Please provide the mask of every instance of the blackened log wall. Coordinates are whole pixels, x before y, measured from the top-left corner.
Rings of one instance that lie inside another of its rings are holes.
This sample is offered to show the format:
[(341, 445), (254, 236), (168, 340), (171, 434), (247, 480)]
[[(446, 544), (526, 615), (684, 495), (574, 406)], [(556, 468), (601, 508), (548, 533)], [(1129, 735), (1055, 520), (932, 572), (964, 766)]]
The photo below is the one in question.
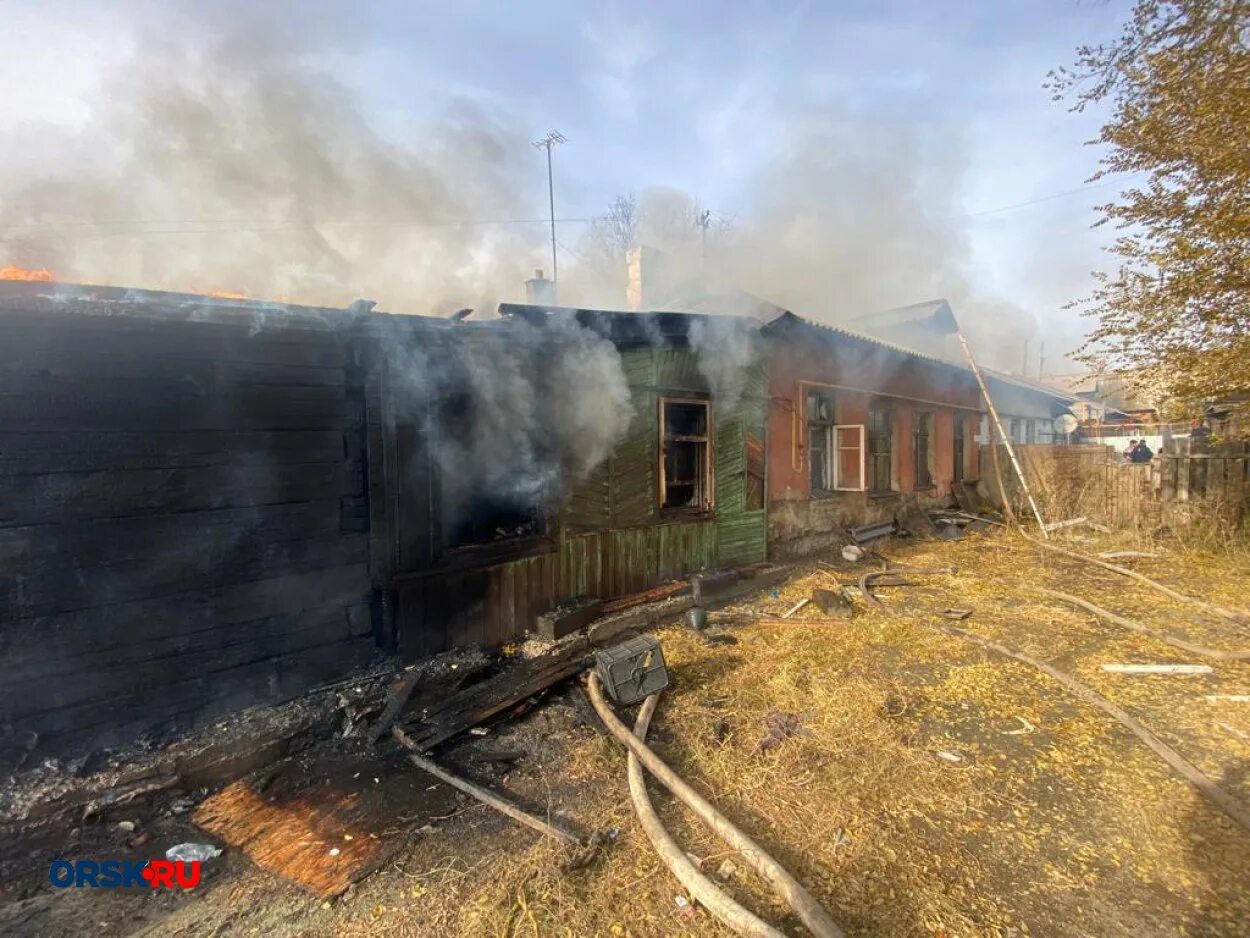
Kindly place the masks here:
[(366, 376), (348, 329), (332, 325), (275, 328), (246, 310), (233, 310), (234, 322), (188, 310), (189, 300), (127, 304), (123, 297), (49, 302), (46, 285), (0, 285), (0, 749), (35, 743), (40, 752), (67, 753), (188, 726), (247, 705), (279, 700), (348, 671), (371, 654), (366, 435)]

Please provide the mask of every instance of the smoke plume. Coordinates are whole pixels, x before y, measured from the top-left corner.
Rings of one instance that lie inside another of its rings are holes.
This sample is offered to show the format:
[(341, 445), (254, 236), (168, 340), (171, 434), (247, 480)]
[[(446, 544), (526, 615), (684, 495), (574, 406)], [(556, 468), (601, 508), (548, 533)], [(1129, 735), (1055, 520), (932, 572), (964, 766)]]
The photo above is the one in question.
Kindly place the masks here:
[(23, 266), (47, 267), (61, 280), (193, 291), (221, 291), (321, 305), (344, 305), (361, 296), (377, 299), (385, 308), (445, 313), (466, 305), (491, 312), (500, 298), (512, 298), (532, 266), (525, 228), (481, 222), (534, 215), (520, 195), (523, 163), (533, 157), (525, 135), (499, 115), (473, 103), (452, 103), (436, 128), (426, 128), (419, 139), (388, 140), (360, 114), (352, 94), (335, 78), (318, 69), (285, 22), (280, 31), (247, 15), (230, 24), (198, 21), (182, 35), (154, 26), (131, 61), (91, 101), (92, 120), (68, 151), (91, 155), (23, 173), (10, 171), (0, 183), (0, 256)]

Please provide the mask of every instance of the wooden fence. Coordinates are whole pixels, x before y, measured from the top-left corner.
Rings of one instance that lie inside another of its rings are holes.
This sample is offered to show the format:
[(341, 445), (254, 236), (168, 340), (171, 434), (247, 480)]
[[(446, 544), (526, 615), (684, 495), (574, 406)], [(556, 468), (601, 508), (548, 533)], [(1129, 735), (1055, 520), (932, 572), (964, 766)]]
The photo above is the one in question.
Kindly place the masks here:
[[(1148, 464), (1131, 464), (1110, 447), (1094, 445), (1057, 446), (1029, 445), (1015, 447), (1018, 458), (1047, 522), (1082, 516), (1115, 526), (1188, 528), (1215, 525), (1226, 531), (1244, 527), (1250, 518), (1250, 455), (1245, 444), (1232, 444), (1215, 453), (1189, 453), (1183, 445), (1158, 455)], [(982, 447), (982, 493), (1001, 506), (1006, 498), (1018, 509), (1027, 513), (1029, 509), (1004, 447), (999, 444), (998, 455), (1006, 492), (999, 491), (993, 466), (993, 447)]]

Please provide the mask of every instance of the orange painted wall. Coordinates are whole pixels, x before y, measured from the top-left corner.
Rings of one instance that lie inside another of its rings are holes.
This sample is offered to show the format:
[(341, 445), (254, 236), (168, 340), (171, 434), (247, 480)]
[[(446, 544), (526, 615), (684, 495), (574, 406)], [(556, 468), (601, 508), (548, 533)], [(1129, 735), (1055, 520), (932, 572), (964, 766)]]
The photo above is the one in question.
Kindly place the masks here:
[(893, 415), (893, 460), (894, 491), (907, 494), (915, 490), (913, 422), (917, 410), (934, 414), (929, 444), (934, 487), (923, 491), (934, 496), (948, 494), (954, 474), (954, 423), (960, 416), (965, 422), (965, 479), (977, 478), (975, 437), (979, 426), (980, 396), (972, 375), (938, 363), (914, 358), (861, 340), (830, 333), (830, 338), (815, 334), (777, 336), (771, 348), (768, 487), (770, 499), (810, 498), (811, 491), (806, 449), (805, 395), (808, 384), (829, 386), (834, 398), (837, 424), (867, 424), (869, 410), (877, 400), (889, 404)]

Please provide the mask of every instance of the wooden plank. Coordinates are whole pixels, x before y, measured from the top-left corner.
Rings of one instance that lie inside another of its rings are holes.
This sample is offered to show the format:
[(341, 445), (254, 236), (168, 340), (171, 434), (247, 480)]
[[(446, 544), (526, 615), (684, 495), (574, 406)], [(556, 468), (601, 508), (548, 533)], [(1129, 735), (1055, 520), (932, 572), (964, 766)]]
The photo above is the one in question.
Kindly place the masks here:
[(579, 641), (553, 655), (516, 662), (500, 674), (465, 689), (421, 713), (418, 718), (407, 722), (403, 730), (420, 750), (426, 750), (482, 722), (586, 668), (592, 660), (588, 645)]
[(196, 549), (172, 549), (161, 560), (140, 560), (75, 568), (65, 568), (52, 560), (0, 583), (0, 609), (7, 618), (27, 618), (248, 581), (265, 579), (290, 574), (366, 563), (367, 559), (367, 536), (359, 534), (337, 534), (333, 536), (265, 544), (249, 544), (245, 538), (229, 537), (208, 555)]
[(308, 629), (322, 630), (327, 638), (307, 644), (319, 644), (325, 640), (363, 638), (372, 634), (368, 605), (362, 601), (352, 602), (353, 596), (342, 601), (311, 609), (221, 626), (214, 629), (180, 632), (153, 638), (144, 633), (132, 633), (127, 641), (116, 641), (110, 646), (64, 651), (41, 642), (27, 644), (19, 661), (11, 661), (12, 670), (21, 680), (50, 679), (167, 659), (189, 654), (211, 653), (217, 649), (264, 640), (257, 636), (269, 636), (284, 632), (302, 632), (306, 638)]
[(209, 718), (264, 702), (277, 703), (319, 684), (341, 677), (367, 661), (374, 645), (368, 638), (330, 643), (211, 673), (201, 673), (162, 687), (157, 698), (149, 688), (133, 688), (99, 701), (42, 712), (29, 718), (28, 725), (60, 750), (88, 742), (98, 745), (124, 743), (151, 727), (192, 727)]
[(108, 648), (140, 636), (147, 642), (289, 614), (334, 603), (345, 605), (367, 599), (369, 588), (367, 570), (363, 564), (352, 565), (185, 592), (113, 605), (99, 605), (71, 612), (14, 620), (0, 630), (0, 653), (4, 654), (6, 667), (18, 668), (26, 661), (39, 659), (45, 651), (67, 656)]
[(339, 534), (340, 516), (339, 500), (330, 498), (312, 501), (73, 522), (0, 528), (0, 568), (23, 569), (20, 565), (51, 561), (67, 567), (82, 567), (98, 564), (113, 564), (143, 559), (161, 559), (169, 551), (180, 551), (193, 556), (245, 542), (247, 547)]
[(369, 660), (373, 646), (369, 639), (357, 639), (350, 643), (337, 642), (276, 658), (166, 686), (161, 693), (160, 708), (156, 708), (150, 693), (133, 694), (51, 712), (40, 717), (40, 742), (53, 752), (75, 753), (132, 743), (140, 735), (152, 735), (156, 738), (185, 733), (216, 718), (260, 703), (274, 704), (351, 673)]
[(24, 314), (6, 311), (0, 318), (0, 348), (17, 348), (29, 354), (56, 354), (96, 358), (100, 356), (142, 357), (258, 363), (272, 362), (318, 368), (339, 368), (346, 360), (347, 337), (341, 334), (293, 329), (250, 329), (247, 324), (184, 322), (121, 316), (51, 316), (41, 313)]
[(351, 493), (347, 470), (343, 464), (312, 463), (273, 467), (258, 465), (156, 470), (134, 470), (10, 477), (5, 484), (5, 499), (0, 504), (0, 527), (42, 524), (176, 512), (253, 506), (340, 497)]
[(150, 660), (122, 662), (100, 667), (90, 658), (76, 658), (71, 679), (52, 681), (36, 670), (13, 675), (0, 690), (0, 709), (15, 719), (45, 712), (107, 698), (141, 688), (159, 701), (162, 687), (199, 675), (207, 675), (353, 638), (352, 631), (344, 606), (330, 606), (277, 619), (265, 620), (260, 627), (241, 634), (241, 629), (225, 635), (220, 631), (199, 634), (176, 651), (167, 643), (161, 656)]
[(238, 385), (226, 393), (215, 393), (176, 381), (138, 381), (121, 383), (104, 378), (69, 381), (50, 386), (27, 386), (17, 390), (0, 389), (0, 424), (9, 430), (72, 429), (94, 430), (109, 429), (136, 431), (161, 430), (237, 430), (342, 429), (348, 418), (347, 402), (342, 387)]

